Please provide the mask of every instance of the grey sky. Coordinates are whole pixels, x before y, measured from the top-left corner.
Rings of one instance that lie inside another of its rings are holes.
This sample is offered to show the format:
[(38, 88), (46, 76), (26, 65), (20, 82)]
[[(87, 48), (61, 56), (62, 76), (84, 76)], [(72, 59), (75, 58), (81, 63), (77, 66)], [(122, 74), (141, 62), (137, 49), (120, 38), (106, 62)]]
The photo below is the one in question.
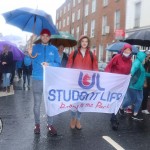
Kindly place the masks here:
[[(20, 7), (24, 7), (37, 8), (46, 11), (49, 15), (50, 13), (52, 17), (55, 24), (56, 13), (56, 9), (66, 1), (64, 0), (1, 0), (0, 9), (0, 14)], [(17, 35), (24, 36), (24, 37), (28, 35), (30, 35), (26, 32), (22, 31), (16, 27), (15, 27), (11, 25), (6, 24), (4, 18), (0, 15), (0, 33), (2, 33), (4, 35), (13, 34), (15, 33)]]

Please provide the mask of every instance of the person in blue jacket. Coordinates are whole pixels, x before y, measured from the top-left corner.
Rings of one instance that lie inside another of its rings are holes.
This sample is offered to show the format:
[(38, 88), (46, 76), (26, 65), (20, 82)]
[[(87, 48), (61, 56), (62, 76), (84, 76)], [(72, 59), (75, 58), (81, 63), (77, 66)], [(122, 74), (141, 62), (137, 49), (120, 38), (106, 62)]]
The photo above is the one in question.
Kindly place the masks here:
[[(54, 46), (50, 44), (49, 43), (51, 33), (50, 32), (48, 29), (43, 29), (41, 32), (40, 39), (41, 37), (41, 43), (33, 46), (32, 51), (30, 48), (28, 51), (30, 55), (33, 59), (32, 60), (32, 85), (34, 100), (34, 109), (33, 107), (34, 112), (35, 126), (34, 132), (35, 134), (39, 134), (40, 132), (40, 108), (42, 100), (43, 86), (43, 66), (52, 66), (59, 67), (60, 65), (60, 58), (58, 53), (58, 49)], [(53, 118), (48, 116), (47, 117), (47, 126), (48, 130), (51, 135), (57, 135), (57, 131), (56, 130), (53, 126)]]
[(150, 73), (147, 73), (145, 69), (143, 64), (145, 60), (146, 56), (146, 53), (139, 51), (141, 52), (138, 52), (137, 56), (134, 62), (133, 63), (131, 70), (131, 76), (132, 76), (130, 81), (129, 88), (128, 88), (126, 96), (120, 109), (119, 112), (122, 115), (124, 115), (124, 109), (133, 104), (134, 104), (134, 106), (132, 118), (135, 120), (139, 120), (139, 121), (143, 120), (142, 116), (139, 115), (139, 112), (143, 98), (143, 90), (144, 82), (146, 78), (146, 77), (150, 77)]

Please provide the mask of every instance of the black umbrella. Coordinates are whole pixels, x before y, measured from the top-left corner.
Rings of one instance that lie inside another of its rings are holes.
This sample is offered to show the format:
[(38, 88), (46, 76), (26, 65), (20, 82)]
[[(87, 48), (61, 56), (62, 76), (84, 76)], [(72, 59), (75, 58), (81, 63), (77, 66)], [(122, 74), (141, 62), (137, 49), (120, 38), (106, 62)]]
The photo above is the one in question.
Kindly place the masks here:
[(133, 45), (138, 45), (148, 47), (150, 47), (150, 30), (140, 30), (142, 31), (137, 31), (132, 34), (127, 38), (124, 40), (126, 42)]

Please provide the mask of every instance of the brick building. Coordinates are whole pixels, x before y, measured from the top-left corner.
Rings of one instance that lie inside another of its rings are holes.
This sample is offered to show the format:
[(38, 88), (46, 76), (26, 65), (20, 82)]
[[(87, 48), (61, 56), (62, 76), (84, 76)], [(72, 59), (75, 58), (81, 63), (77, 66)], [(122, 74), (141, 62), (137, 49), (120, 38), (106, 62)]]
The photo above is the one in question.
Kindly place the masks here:
[(100, 61), (109, 61), (110, 57), (111, 57), (111, 53), (105, 50), (105, 49), (109, 43), (110, 45), (114, 40), (115, 42), (115, 31), (118, 29), (125, 30), (125, 18), (126, 0), (66, 0), (63, 5), (59, 8), (57, 9), (56, 14), (56, 25), (60, 32), (61, 31), (65, 31), (70, 33), (74, 35), (77, 40), (79, 39), (80, 35), (84, 34), (89, 36), (91, 40), (91, 50), (95, 51), (98, 57), (99, 62)]

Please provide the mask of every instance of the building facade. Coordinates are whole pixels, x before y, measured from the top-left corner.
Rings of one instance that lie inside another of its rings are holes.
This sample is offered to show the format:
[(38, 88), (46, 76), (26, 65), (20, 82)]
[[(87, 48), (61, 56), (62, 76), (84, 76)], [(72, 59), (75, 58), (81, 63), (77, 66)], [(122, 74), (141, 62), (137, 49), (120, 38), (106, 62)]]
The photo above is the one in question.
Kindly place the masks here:
[(136, 31), (148, 29), (150, 29), (150, 19), (148, 19), (148, 14), (150, 7), (150, 1), (146, 0), (127, 0), (127, 2), (126, 7), (127, 5), (126, 12), (126, 37), (131, 34), (135, 32)]
[(65, 31), (70, 33), (74, 35), (77, 40), (79, 39), (80, 35), (86, 35), (90, 37), (91, 43), (91, 50), (93, 50), (96, 54), (98, 58), (99, 62), (108, 62), (111, 57), (111, 53), (105, 50), (107, 46), (116, 40), (115, 35), (115, 31), (118, 30), (125, 30), (125, 18), (126, 0), (66, 0), (64, 4), (61, 7), (57, 9), (56, 14), (56, 25), (59, 31)]

